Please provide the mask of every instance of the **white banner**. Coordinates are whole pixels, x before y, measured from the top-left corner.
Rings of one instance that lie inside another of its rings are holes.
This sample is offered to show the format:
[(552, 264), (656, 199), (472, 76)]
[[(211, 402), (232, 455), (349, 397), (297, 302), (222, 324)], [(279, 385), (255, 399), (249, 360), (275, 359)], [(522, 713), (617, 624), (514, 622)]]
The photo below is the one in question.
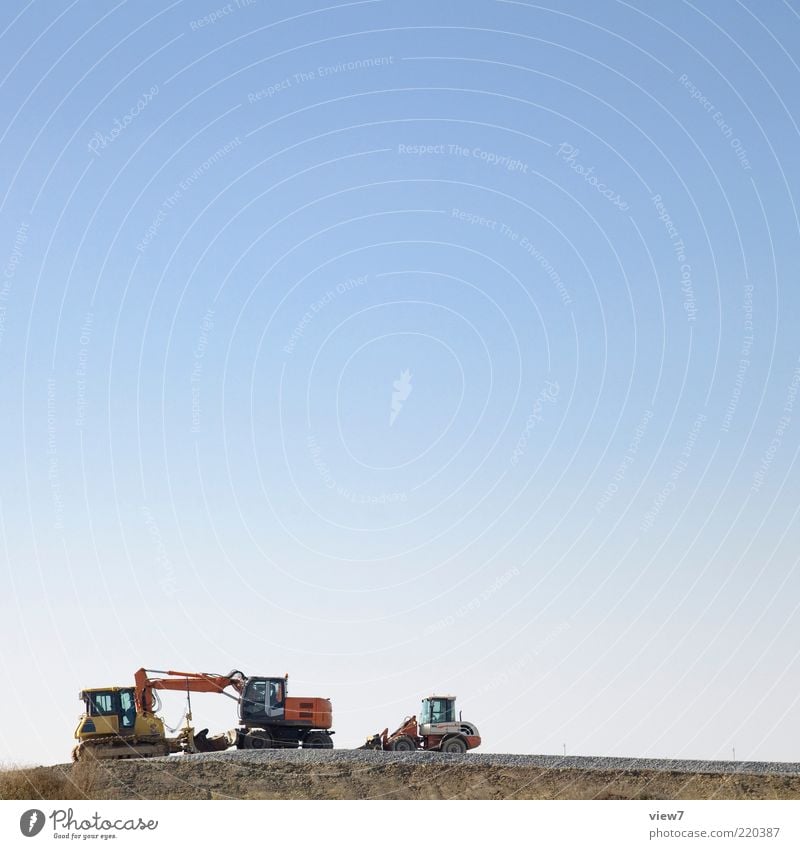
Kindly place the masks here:
[(800, 843), (800, 801), (506, 801), (255, 801), (194, 801), (0, 802), (0, 847), (30, 847), (55, 840), (72, 843), (91, 841), (115, 846), (170, 847), (230, 845), (244, 837), (247, 846), (309, 845), (313, 839), (323, 847), (403, 847), (438, 839), (443, 847), (495, 847), (508, 841), (515, 846), (593, 849), (639, 849), (646, 846), (679, 847), (797, 847)]

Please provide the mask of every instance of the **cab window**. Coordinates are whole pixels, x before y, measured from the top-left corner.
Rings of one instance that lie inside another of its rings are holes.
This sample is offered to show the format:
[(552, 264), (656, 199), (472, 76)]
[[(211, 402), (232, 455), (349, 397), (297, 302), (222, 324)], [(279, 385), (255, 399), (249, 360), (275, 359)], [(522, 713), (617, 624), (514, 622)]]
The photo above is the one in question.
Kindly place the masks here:
[(257, 715), (263, 711), (265, 706), (266, 686), (265, 681), (255, 681), (250, 684), (246, 692), (243, 704), (246, 714), (252, 716)]
[(135, 725), (136, 711), (132, 691), (126, 690), (120, 692), (120, 711), (121, 723), (123, 727), (130, 728)]
[(431, 723), (446, 723), (454, 721), (453, 712), (453, 705), (451, 701), (447, 699), (432, 699)]
[(103, 716), (116, 714), (114, 703), (113, 694), (109, 692), (105, 693), (98, 693), (90, 694), (90, 711), (91, 715), (98, 715)]

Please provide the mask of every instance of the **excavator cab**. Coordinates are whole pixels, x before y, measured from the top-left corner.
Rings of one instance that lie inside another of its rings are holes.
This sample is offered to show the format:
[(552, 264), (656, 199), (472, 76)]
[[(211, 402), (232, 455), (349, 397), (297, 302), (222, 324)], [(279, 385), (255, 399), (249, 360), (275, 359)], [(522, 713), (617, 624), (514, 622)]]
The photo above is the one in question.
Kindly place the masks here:
[(296, 748), (299, 744), (306, 748), (333, 748), (331, 735), (332, 713), (330, 700), (316, 697), (288, 697), (288, 675), (283, 677), (249, 677), (244, 681), (239, 698), (239, 718), (242, 726), (235, 733), (235, 745), (239, 748)]
[(245, 724), (253, 724), (260, 721), (279, 720), (283, 718), (285, 711), (287, 680), (283, 678), (252, 677), (247, 679), (241, 697), (239, 705), (240, 719)]

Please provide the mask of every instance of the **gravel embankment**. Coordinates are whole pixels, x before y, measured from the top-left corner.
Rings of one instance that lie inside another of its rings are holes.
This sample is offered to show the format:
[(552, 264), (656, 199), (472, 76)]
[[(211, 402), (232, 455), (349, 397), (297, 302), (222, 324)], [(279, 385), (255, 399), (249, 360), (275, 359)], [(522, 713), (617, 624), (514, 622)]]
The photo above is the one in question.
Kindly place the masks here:
[(0, 798), (95, 799), (582, 799), (682, 800), (686, 799), (800, 799), (800, 763), (776, 763), (471, 753), (452, 756), (434, 752), (395, 753), (339, 749), (331, 751), (309, 750), (232, 751), (184, 756), (92, 762), (11, 771), (0, 775)]
[[(658, 771), (701, 774), (755, 774), (800, 776), (800, 762), (709, 761), (668, 759), (646, 759), (607, 757), (468, 753), (464, 755), (447, 755), (436, 752), (395, 753), (354, 749), (326, 750), (234, 750), (218, 753), (195, 754), (184, 759), (199, 762), (220, 760), (229, 762), (262, 766), (271, 762), (288, 762), (298, 764), (360, 764), (371, 767), (382, 764), (434, 764), (443, 766), (447, 764), (478, 768), (491, 767), (620, 771)], [(152, 761), (165, 761), (161, 758)]]

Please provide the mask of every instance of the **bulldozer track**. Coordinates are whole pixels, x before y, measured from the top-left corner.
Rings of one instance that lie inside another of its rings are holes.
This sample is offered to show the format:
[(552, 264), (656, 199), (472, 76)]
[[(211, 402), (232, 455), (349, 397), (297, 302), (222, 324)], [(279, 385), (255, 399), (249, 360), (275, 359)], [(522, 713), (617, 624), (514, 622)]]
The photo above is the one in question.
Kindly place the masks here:
[(72, 762), (78, 762), (91, 759), (102, 761), (164, 757), (169, 754), (169, 747), (167, 743), (158, 742), (122, 743), (116, 740), (91, 740), (80, 743), (72, 749)]

